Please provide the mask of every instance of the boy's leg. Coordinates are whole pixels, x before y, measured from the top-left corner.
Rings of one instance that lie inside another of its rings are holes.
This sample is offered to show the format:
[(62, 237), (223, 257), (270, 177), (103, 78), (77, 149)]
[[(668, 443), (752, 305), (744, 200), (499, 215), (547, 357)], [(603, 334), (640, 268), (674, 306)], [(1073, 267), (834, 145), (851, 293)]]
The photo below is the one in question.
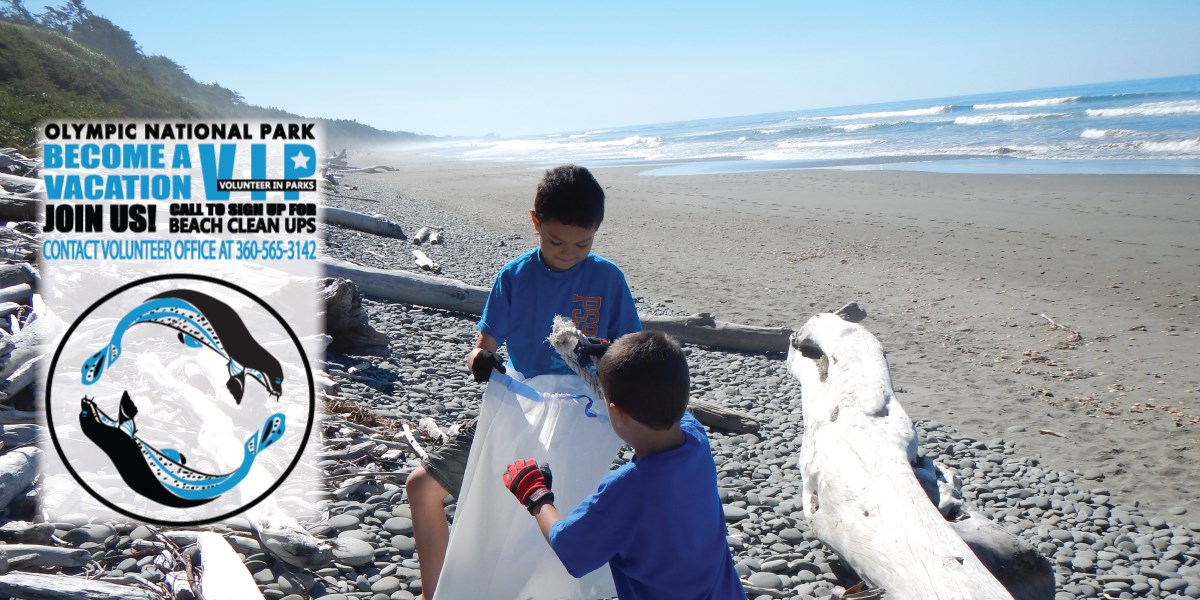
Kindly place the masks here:
[(422, 464), (409, 475), (405, 483), (413, 524), (413, 532), (419, 563), (423, 593), (426, 600), (433, 600), (435, 589), (445, 561), (449, 538), (449, 528), (444, 510), (444, 501), (447, 496), (458, 496), (462, 486), (466, 465), (476, 426), (476, 420), (472, 419), (444, 445), (430, 452)]
[(449, 537), (449, 529), (443, 504), (445, 499), (449, 494), (423, 467), (419, 467), (407, 477), (406, 485), (413, 526), (414, 539), (419, 559), (423, 596), (428, 600), (433, 600), (436, 585), (444, 563)]

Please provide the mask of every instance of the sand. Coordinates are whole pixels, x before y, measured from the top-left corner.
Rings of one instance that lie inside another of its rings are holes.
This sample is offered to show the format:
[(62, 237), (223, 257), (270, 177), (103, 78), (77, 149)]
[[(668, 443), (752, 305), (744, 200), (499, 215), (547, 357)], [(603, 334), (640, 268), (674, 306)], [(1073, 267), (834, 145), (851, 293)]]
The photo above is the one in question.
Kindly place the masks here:
[[(594, 250), (622, 266), (635, 296), (738, 323), (798, 327), (809, 317), (856, 300), (869, 311), (865, 324), (884, 345), (900, 402), (914, 419), (938, 420), (982, 441), (1004, 437), (1052, 469), (1078, 472), (1083, 484), (1112, 492), (1115, 500), (1176, 521), (1200, 520), (1200, 242), (1200, 184), (1191, 176), (1052, 176), (938, 174), (896, 171), (803, 170), (666, 177), (641, 175), (645, 168), (596, 169), (595, 174), (608, 193), (607, 213)], [(374, 175), (408, 196), (463, 216), (496, 233), (516, 236), (514, 254), (535, 244), (527, 212), (544, 166), (451, 160), (405, 151), (356, 156), (356, 164), (391, 164), (400, 170)]]

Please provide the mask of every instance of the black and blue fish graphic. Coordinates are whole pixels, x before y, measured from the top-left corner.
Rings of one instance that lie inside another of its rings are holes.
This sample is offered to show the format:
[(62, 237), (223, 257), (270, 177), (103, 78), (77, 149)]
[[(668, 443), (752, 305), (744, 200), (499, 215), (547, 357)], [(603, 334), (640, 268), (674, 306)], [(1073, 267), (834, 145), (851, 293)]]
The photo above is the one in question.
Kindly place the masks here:
[(186, 466), (187, 458), (176, 449), (159, 449), (147, 443), (136, 433), (137, 429), (133, 422), (138, 409), (126, 391), (120, 401), (119, 420), (114, 420), (98, 408), (94, 400), (86, 397), (82, 398), (79, 419), (83, 433), (106, 454), (116, 468), (123, 481), (135, 492), (160, 504), (182, 508), (197, 506), (211, 501), (237, 486), (247, 475), (260, 452), (278, 441), (286, 430), (286, 418), (281, 412), (271, 415), (260, 429), (249, 437), (243, 445), (243, 461), (235, 471), (222, 474), (210, 474)]
[(278, 398), (282, 395), (283, 374), (280, 362), (251, 336), (238, 312), (219, 300), (197, 291), (180, 289), (161, 293), (152, 297), (128, 313), (118, 324), (107, 346), (89, 357), (84, 363), (81, 370), (83, 384), (90, 385), (98, 382), (105, 370), (117, 361), (121, 354), (123, 337), (129, 328), (142, 323), (154, 323), (176, 330), (179, 340), (189, 347), (208, 347), (227, 360), (230, 377), (225, 386), (239, 405), (244, 394), (246, 375), (262, 384), (269, 394)]

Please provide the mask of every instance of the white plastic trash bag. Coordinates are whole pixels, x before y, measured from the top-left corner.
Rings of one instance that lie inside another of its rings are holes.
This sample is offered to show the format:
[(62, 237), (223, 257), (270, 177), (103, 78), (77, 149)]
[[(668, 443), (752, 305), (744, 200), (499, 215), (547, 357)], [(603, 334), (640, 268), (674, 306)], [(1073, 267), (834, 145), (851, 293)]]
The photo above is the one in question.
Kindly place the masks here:
[(588, 495), (596, 491), (622, 444), (608, 423), (606, 410), (577, 375), (544, 375), (523, 381), (494, 371), (486, 389), (451, 532), (446, 559), (437, 588), (437, 600), (470, 600), (591, 599), (616, 597), (616, 591), (607, 565), (578, 580), (568, 573), (541, 534), (536, 521), (502, 484), (501, 475), (513, 460), (532, 457), (551, 466), (556, 507), (565, 516)]

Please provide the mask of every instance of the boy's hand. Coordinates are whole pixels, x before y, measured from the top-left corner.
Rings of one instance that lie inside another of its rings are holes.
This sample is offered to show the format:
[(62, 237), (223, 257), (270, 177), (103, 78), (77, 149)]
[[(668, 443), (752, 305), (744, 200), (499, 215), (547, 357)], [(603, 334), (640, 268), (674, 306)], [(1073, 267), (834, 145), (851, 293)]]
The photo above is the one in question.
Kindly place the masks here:
[(506, 372), (503, 362), (499, 356), (494, 352), (486, 350), (481, 350), (475, 357), (471, 365), (472, 374), (474, 381), (481, 383), (489, 381), (492, 369), (497, 370), (502, 373)]
[(575, 351), (577, 362), (582, 366), (588, 366), (605, 354), (611, 345), (611, 343), (608, 339), (592, 336), (586, 336), (579, 340), (576, 346)]
[(548, 465), (543, 464), (540, 468), (535, 459), (520, 459), (510, 464), (502, 475), (502, 482), (526, 508), (532, 514), (537, 506), (544, 502), (553, 502), (554, 496), (550, 488), (552, 481), (552, 475)]

